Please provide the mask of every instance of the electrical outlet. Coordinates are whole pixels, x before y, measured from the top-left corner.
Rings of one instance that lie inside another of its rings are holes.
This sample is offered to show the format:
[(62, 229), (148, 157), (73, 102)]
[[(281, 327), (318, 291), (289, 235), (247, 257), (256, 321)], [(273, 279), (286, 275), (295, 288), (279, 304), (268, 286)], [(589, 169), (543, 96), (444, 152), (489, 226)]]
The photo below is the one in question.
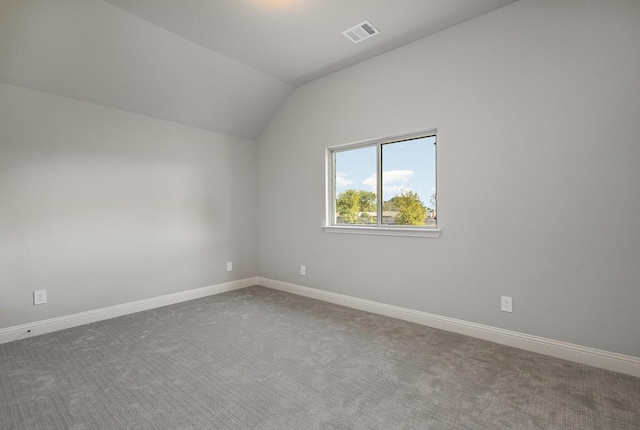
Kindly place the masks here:
[(512, 304), (512, 297), (508, 296), (501, 296), (501, 310), (504, 312), (511, 312), (513, 311)]
[(304, 276), (306, 275), (306, 269), (305, 265), (301, 265), (300, 268), (300, 274)]
[(47, 301), (46, 290), (39, 290), (33, 292), (33, 303), (34, 305), (38, 305), (45, 304)]
[(232, 262), (227, 262), (227, 271), (232, 271)]

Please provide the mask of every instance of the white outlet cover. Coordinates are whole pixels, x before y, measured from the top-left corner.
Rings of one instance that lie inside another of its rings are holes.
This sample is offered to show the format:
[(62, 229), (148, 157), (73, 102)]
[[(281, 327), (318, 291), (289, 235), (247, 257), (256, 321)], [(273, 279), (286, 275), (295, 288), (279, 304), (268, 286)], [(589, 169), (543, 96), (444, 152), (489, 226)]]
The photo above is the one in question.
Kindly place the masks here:
[(232, 271), (232, 262), (227, 262), (227, 271)]
[(512, 297), (508, 296), (501, 296), (501, 310), (504, 312), (511, 312), (513, 311), (512, 304)]
[(34, 305), (38, 305), (45, 304), (47, 301), (46, 290), (38, 290), (33, 292), (33, 303)]
[(301, 265), (300, 268), (300, 274), (302, 275), (306, 275), (306, 267), (303, 265)]

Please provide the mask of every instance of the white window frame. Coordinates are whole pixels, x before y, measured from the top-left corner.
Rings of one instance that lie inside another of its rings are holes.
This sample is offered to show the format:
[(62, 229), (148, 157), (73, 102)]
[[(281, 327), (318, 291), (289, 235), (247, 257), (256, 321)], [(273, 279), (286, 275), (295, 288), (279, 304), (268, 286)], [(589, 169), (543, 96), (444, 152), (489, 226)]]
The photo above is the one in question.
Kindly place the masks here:
[[(441, 233), (439, 219), (436, 227), (420, 226), (394, 226), (381, 224), (382, 216), (382, 205), (380, 201), (382, 197), (382, 145), (421, 138), (436, 137), (436, 214), (437, 212), (437, 191), (437, 129), (430, 130), (353, 143), (326, 148), (326, 189), (325, 195), (326, 219), (323, 228), (325, 232), (330, 233), (362, 234), (371, 235), (423, 237), (440, 237)], [(335, 179), (336, 175), (334, 154), (338, 152), (347, 151), (371, 146), (375, 146), (377, 154), (377, 225), (341, 225), (335, 224), (336, 211), (335, 204), (335, 194), (336, 190)]]

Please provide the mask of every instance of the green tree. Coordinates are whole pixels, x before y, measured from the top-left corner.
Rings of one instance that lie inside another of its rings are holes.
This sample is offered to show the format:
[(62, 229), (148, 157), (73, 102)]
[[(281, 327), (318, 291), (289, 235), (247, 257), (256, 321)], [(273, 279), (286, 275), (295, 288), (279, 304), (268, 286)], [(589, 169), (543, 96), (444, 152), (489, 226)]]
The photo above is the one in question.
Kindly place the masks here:
[(375, 212), (376, 204), (376, 194), (370, 191), (349, 189), (339, 194), (336, 200), (336, 209), (344, 223), (352, 224), (361, 223), (371, 223), (375, 222), (375, 218), (366, 212)]
[(376, 195), (373, 191), (358, 190), (359, 206), (359, 210), (362, 212), (376, 212)]
[(427, 213), (427, 209), (421, 201), (417, 193), (409, 190), (402, 190), (399, 195), (395, 196), (393, 199), (393, 203), (399, 214), (394, 218), (397, 225), (424, 225)]
[(359, 196), (357, 190), (349, 189), (339, 194), (336, 200), (336, 210), (342, 218), (343, 222), (351, 224), (357, 223), (359, 218), (357, 215), (359, 203)]
[(383, 203), (383, 211), (396, 211), (397, 209), (395, 202), (395, 201), (397, 197), (394, 197), (384, 202)]

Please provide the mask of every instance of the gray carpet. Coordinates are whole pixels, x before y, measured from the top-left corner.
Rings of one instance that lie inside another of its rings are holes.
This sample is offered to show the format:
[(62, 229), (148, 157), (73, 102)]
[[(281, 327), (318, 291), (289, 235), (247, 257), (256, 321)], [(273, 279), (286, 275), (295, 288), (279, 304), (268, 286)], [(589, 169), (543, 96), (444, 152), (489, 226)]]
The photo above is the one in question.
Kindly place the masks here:
[(0, 429), (10, 429), (458, 429), (640, 429), (640, 379), (519, 350), (471, 338), (263, 288), (253, 287), (1, 345), (0, 350)]

